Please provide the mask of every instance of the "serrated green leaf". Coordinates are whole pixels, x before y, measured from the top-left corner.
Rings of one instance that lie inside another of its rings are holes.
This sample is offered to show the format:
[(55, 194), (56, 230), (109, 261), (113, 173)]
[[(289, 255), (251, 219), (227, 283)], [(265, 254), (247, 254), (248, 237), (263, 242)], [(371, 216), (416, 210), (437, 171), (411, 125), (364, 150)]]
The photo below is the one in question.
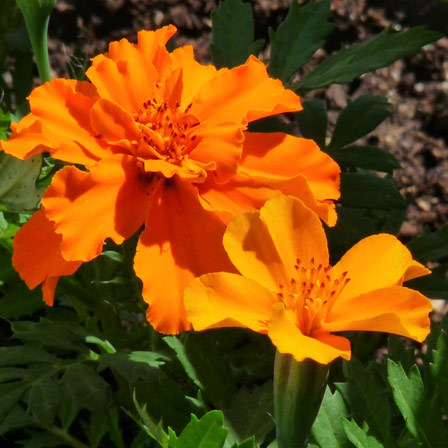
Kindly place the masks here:
[(269, 72), (272, 77), (281, 79), (283, 82), (287, 82), (304, 64), (310, 60), (312, 56), (323, 44), (327, 35), (333, 30), (334, 26), (327, 22), (330, 12), (331, 2), (327, 0), (310, 3), (308, 5), (301, 7), (297, 0), (293, 0), (288, 14), (275, 33), (271, 33), (271, 53), (269, 65)]
[(448, 435), (447, 431), (442, 422), (440, 409), (431, 402), (426, 394), (417, 364), (410, 369), (409, 376), (406, 375), (401, 365), (389, 360), (387, 366), (389, 384), (392, 389), (394, 399), (405, 421), (407, 429), (417, 440), (424, 448), (444, 448)]
[(23, 161), (3, 153), (0, 153), (0, 203), (6, 206), (9, 210), (21, 212), (34, 210), (37, 206), (43, 192), (42, 187), (36, 187), (36, 181), (40, 172), (42, 161), (42, 156), (38, 155)]
[(397, 363), (400, 363), (404, 369), (407, 374), (415, 361), (415, 347), (407, 348), (402, 341), (399, 336), (393, 335), (389, 335), (387, 353), (387, 357)]
[(407, 281), (405, 286), (417, 290), (426, 296), (432, 299), (448, 300), (448, 264), (443, 264), (432, 269), (432, 273), (428, 275)]
[(33, 418), (26, 413), (19, 403), (15, 405), (15, 406), (0, 425), (0, 436), (4, 435), (11, 431), (18, 429), (32, 426), (35, 422)]
[(437, 40), (442, 36), (438, 33), (426, 30), (422, 27), (416, 27), (406, 32), (394, 33), (389, 29), (369, 40), (353, 46), (347, 49), (343, 48), (339, 52), (318, 66), (318, 68), (303, 78), (297, 86), (297, 90), (301, 93), (319, 88), (326, 87), (334, 83), (343, 84), (348, 83), (361, 75), (389, 65), (399, 59), (418, 53), (422, 47)]
[[(362, 429), (358, 425), (354, 420), (349, 421), (345, 417), (342, 422), (343, 427), (348, 438), (353, 444), (357, 448), (383, 448), (383, 445), (374, 437), (368, 434)], [(368, 425), (365, 429), (368, 430)]]
[(372, 146), (351, 146), (343, 148), (328, 151), (329, 155), (342, 167), (354, 167), (389, 173), (391, 173), (396, 169), (400, 168), (400, 165), (397, 159), (391, 153), (384, 149)]
[(336, 124), (330, 144), (328, 149), (339, 149), (363, 137), (373, 130), (386, 118), (390, 115), (387, 99), (379, 96), (361, 95), (353, 101), (349, 102), (347, 106), (340, 112)]
[(62, 382), (65, 386), (73, 401), (76, 405), (78, 410), (84, 409), (100, 412), (105, 410), (108, 406), (109, 396), (108, 398), (109, 387), (102, 377), (97, 374), (92, 368), (80, 363), (76, 363), (69, 366), (66, 370), (62, 378)]
[(5, 384), (0, 384), (0, 424), (2, 424), (7, 416), (15, 406), (22, 396), (30, 384), (26, 381), (16, 381)]
[(373, 365), (366, 368), (354, 357), (350, 362), (344, 363), (344, 372), (347, 382), (336, 384), (337, 389), (342, 395), (345, 401), (358, 422), (366, 422), (371, 429), (371, 433), (377, 437), (386, 446), (394, 446), (391, 439), (390, 427), (391, 425), (391, 406), (388, 397), (388, 392), (375, 370)]
[(430, 261), (436, 261), (443, 258), (448, 257), (448, 226), (444, 226), (433, 232), (432, 232), (427, 228), (419, 235), (411, 240), (407, 245), (416, 259), (423, 262)]
[(302, 101), (302, 105), (304, 109), (296, 114), (297, 121), (301, 132), (302, 136), (314, 140), (320, 148), (324, 148), (326, 142), (327, 118), (327, 110), (325, 101), (314, 98), (307, 98)]
[(110, 368), (116, 371), (129, 381), (135, 381), (141, 379), (146, 379), (155, 378), (160, 375), (159, 368), (163, 365), (166, 358), (159, 353), (153, 352), (138, 352), (140, 351), (130, 352), (125, 350), (121, 350), (116, 353), (104, 354), (100, 356), (100, 360), (98, 370), (100, 372), (107, 368)]
[(327, 386), (322, 403), (315, 421), (312, 427), (311, 433), (316, 442), (323, 448), (327, 447), (338, 448), (352, 448), (346, 436), (342, 423), (343, 416), (348, 418), (349, 414), (341, 394), (336, 390), (334, 394), (332, 394), (330, 388)]
[(230, 405), (224, 409), (224, 413), (227, 423), (236, 435), (240, 442), (254, 435), (257, 443), (261, 444), (274, 427), (273, 412), (273, 386), (271, 380), (260, 387), (254, 386), (251, 391), (245, 387), (241, 388), (237, 393), (233, 395)]
[(405, 200), (400, 193), (391, 177), (380, 177), (372, 173), (357, 173), (341, 173), (341, 197), (340, 202), (343, 206), (350, 207), (371, 209), (406, 209), (407, 205)]
[(251, 54), (257, 54), (263, 44), (263, 41), (254, 42), (254, 23), (252, 9), (249, 3), (244, 3), (239, 0), (226, 0), (219, 3), (218, 9), (211, 14), (212, 24), (212, 39), (211, 52), (213, 64), (218, 68), (226, 67), (231, 68), (243, 64)]
[(448, 412), (448, 318), (445, 318), (442, 323), (442, 327), (437, 343), (437, 349), (433, 353), (434, 363), (429, 365), (432, 377), (434, 378), (436, 385), (438, 391), (445, 409), (445, 412)]
[(231, 447), (233, 448), (259, 448), (259, 447), (256, 442), (254, 437), (251, 437), (251, 438), (241, 443), (240, 444), (236, 443)]
[(192, 415), (190, 423), (186, 426), (179, 438), (170, 438), (169, 445), (170, 448), (223, 448), (228, 433), (227, 429), (223, 427), (223, 414), (219, 411), (210, 411), (199, 420), (198, 420), (196, 416)]
[(53, 363), (59, 361), (58, 357), (53, 356), (48, 353), (38, 349), (25, 346), (12, 346), (10, 347), (0, 347), (0, 367), (12, 367), (30, 364), (33, 363)]
[(60, 400), (59, 389), (52, 377), (48, 375), (42, 375), (40, 378), (34, 381), (30, 389), (28, 400), (28, 410), (36, 420), (45, 426), (49, 426), (53, 423), (60, 405)]

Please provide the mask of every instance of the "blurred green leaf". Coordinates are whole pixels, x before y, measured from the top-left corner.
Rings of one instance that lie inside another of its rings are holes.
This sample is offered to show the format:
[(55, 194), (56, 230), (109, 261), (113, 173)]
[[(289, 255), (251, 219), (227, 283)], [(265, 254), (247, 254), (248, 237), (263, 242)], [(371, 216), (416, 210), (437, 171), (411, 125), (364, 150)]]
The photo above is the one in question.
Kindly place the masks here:
[(305, 6), (301, 7), (297, 0), (292, 0), (290, 9), (285, 19), (279, 26), (276, 32), (270, 31), (271, 49), (271, 54), (269, 64), (269, 72), (272, 77), (281, 79), (283, 82), (287, 82), (302, 66), (310, 60), (312, 56), (323, 44), (327, 35), (333, 30), (334, 26), (327, 22), (330, 12), (331, 1), (327, 0), (310, 3)]
[(169, 448), (223, 448), (228, 433), (227, 429), (223, 427), (223, 414), (219, 411), (210, 411), (199, 420), (196, 416), (192, 415), (190, 423), (185, 428), (181, 435), (178, 438), (174, 436), (170, 437)]
[(341, 167), (360, 168), (388, 173), (392, 173), (392, 171), (401, 167), (397, 159), (391, 153), (384, 149), (372, 146), (350, 146), (344, 148), (328, 151), (328, 153)]
[(50, 426), (53, 422), (56, 416), (60, 403), (59, 388), (51, 376), (47, 375), (43, 375), (35, 381), (34, 381), (30, 389), (28, 400), (28, 410), (38, 422), (45, 426)]
[(366, 172), (358, 172), (354, 173), (341, 173), (341, 196), (340, 203), (347, 207), (369, 208), (378, 209), (387, 209), (391, 208), (404, 209), (407, 207), (406, 201), (401, 195), (394, 182), (391, 177), (380, 177), (372, 173)]
[(448, 412), (448, 318), (445, 317), (442, 323), (442, 327), (440, 333), (437, 343), (437, 349), (433, 352), (434, 362), (430, 366), (431, 375), (434, 379), (445, 409), (445, 413)]
[(108, 408), (109, 396), (108, 398), (109, 387), (102, 377), (97, 374), (95, 370), (85, 364), (78, 363), (68, 366), (62, 378), (62, 383), (66, 388), (71, 398), (77, 407), (78, 410), (85, 409), (98, 412), (103, 412)]
[(365, 422), (369, 425), (371, 433), (387, 446), (394, 446), (390, 429), (391, 425), (391, 406), (388, 396), (388, 391), (377, 374), (373, 365), (366, 368), (355, 357), (349, 362), (344, 362), (344, 373), (347, 383), (336, 383), (337, 390), (342, 394), (345, 401), (356, 419), (360, 423)]
[(382, 121), (390, 115), (387, 99), (379, 96), (361, 95), (353, 101), (349, 102), (347, 106), (341, 111), (338, 117), (331, 141), (329, 145), (329, 149), (337, 149), (345, 146), (353, 142), (366, 135), (376, 128)]
[(11, 120), (11, 118), (10, 113), (4, 113), (0, 107), (0, 140), (6, 140), (8, 136), (8, 132)]
[(444, 226), (432, 233), (427, 227), (421, 234), (413, 238), (407, 245), (407, 246), (417, 260), (422, 262), (439, 260), (443, 258), (448, 258), (448, 226)]
[(24, 212), (32, 210), (36, 208), (43, 192), (42, 188), (36, 186), (36, 181), (39, 175), (42, 162), (42, 156), (38, 155), (23, 161), (3, 153), (0, 153), (0, 204), (4, 204), (12, 211)]
[(347, 49), (343, 47), (338, 53), (319, 65), (317, 69), (306, 76), (297, 84), (296, 89), (301, 93), (320, 88), (326, 87), (334, 83), (343, 84), (348, 83), (361, 75), (386, 66), (399, 59), (418, 53), (422, 47), (437, 40), (441, 37), (439, 33), (427, 30), (422, 27), (416, 27), (406, 32), (394, 33), (389, 29), (369, 40), (353, 46)]
[(250, 390), (246, 387), (239, 389), (237, 393), (233, 395), (230, 405), (224, 409), (224, 414), (226, 422), (237, 436), (238, 440), (242, 441), (252, 436), (255, 436), (256, 442), (260, 444), (263, 443), (266, 437), (274, 428), (273, 411), (273, 389), (272, 380), (260, 387), (255, 386)]
[(397, 363), (401, 364), (405, 372), (408, 373), (410, 369), (415, 362), (415, 347), (407, 348), (399, 336), (395, 335), (389, 335), (388, 342), (387, 353), (387, 357)]
[(323, 448), (327, 447), (338, 448), (352, 448), (346, 436), (342, 423), (342, 418), (350, 416), (341, 394), (336, 390), (334, 394), (332, 394), (330, 388), (327, 387), (322, 403), (315, 421), (312, 427), (312, 435), (316, 442)]
[(409, 431), (424, 448), (442, 448), (446, 446), (446, 442), (448, 435), (447, 431), (442, 422), (441, 412), (439, 407), (430, 402), (429, 398), (426, 394), (422, 380), (417, 365), (413, 365), (408, 376), (404, 371), (401, 365), (389, 360), (387, 365), (388, 379), (393, 395), (395, 401), (403, 417)]
[(28, 381), (17, 381), (4, 384), (0, 384), (0, 424), (2, 424), (10, 412), (14, 407), (24, 393), (28, 386)]
[(325, 148), (326, 141), (327, 119), (326, 102), (315, 98), (307, 98), (302, 100), (303, 110), (297, 113), (296, 116), (302, 136), (314, 140), (320, 148)]
[(0, 367), (6, 367), (10, 366), (13, 367), (30, 364), (31, 363), (53, 363), (58, 361), (58, 358), (48, 353), (38, 349), (25, 346), (12, 346), (8, 347), (0, 347)]
[(211, 14), (212, 24), (212, 39), (211, 52), (213, 64), (218, 68), (226, 67), (231, 68), (243, 64), (251, 54), (258, 54), (263, 44), (263, 40), (254, 42), (254, 23), (252, 9), (249, 3), (244, 3), (239, 0), (226, 0), (219, 3), (218, 9)]
[(376, 438), (372, 436), (367, 434), (368, 428), (367, 424), (365, 430), (360, 428), (354, 419), (350, 421), (345, 418), (342, 421), (343, 427), (348, 438), (353, 444), (356, 448), (383, 448), (383, 446)]

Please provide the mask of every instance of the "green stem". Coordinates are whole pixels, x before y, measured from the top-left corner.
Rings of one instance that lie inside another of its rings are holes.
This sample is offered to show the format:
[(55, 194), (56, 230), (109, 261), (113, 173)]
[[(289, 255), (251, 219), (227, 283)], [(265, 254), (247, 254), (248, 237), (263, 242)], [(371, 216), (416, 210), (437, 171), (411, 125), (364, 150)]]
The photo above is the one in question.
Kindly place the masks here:
[(53, 425), (50, 429), (49, 427), (50, 432), (58, 436), (66, 442), (70, 446), (74, 448), (89, 448), (89, 447), (77, 439), (73, 437), (68, 433), (64, 430), (58, 427), (54, 426)]
[(320, 364), (310, 359), (298, 362), (289, 354), (281, 354), (277, 352), (275, 361), (274, 374), (274, 412), (276, 425), (277, 443), (277, 448), (306, 448), (311, 429), (321, 404), (327, 381), (329, 366)]

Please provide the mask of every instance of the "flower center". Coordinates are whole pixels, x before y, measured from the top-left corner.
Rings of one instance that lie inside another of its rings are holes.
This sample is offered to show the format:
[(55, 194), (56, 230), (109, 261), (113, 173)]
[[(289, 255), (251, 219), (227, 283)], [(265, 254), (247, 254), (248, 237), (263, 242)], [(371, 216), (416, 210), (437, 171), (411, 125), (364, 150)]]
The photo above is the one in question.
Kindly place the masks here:
[(178, 102), (174, 107), (165, 102), (158, 102), (154, 98), (144, 103), (143, 106), (134, 117), (135, 120), (142, 133), (142, 141), (140, 144), (137, 155), (145, 159), (160, 159), (177, 165), (181, 165), (183, 161), (198, 143), (197, 137), (194, 133), (194, 128), (199, 124), (199, 120), (193, 115), (188, 113), (191, 103), (183, 112)]
[(310, 262), (305, 265), (301, 260), (297, 259), (294, 267), (296, 274), (290, 281), (290, 285), (279, 285), (279, 289), (278, 296), (285, 309), (293, 312), (296, 317), (296, 324), (304, 335), (310, 335), (321, 326), (321, 322), (325, 319), (328, 311), (332, 304), (337, 298), (350, 280), (347, 276), (348, 272), (344, 272), (337, 279), (332, 273), (332, 268), (330, 265), (324, 266), (322, 264), (316, 265), (314, 258), (311, 258)]

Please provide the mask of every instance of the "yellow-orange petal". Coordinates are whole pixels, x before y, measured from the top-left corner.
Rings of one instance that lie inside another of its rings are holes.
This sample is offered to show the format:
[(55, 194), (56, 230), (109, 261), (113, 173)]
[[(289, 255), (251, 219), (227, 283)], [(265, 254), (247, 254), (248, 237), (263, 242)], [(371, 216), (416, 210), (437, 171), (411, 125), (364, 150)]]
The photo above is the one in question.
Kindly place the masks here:
[(273, 313), (268, 323), (268, 336), (276, 347), (279, 352), (285, 354), (290, 354), (294, 357), (296, 361), (300, 362), (307, 358), (312, 359), (317, 362), (323, 364), (328, 364), (335, 359), (341, 357), (350, 361), (351, 355), (350, 343), (346, 338), (321, 332), (313, 337), (302, 334), (294, 322), (295, 316), (290, 315), (291, 313), (286, 310), (278, 310)]
[(62, 237), (55, 233), (53, 224), (47, 218), (43, 209), (41, 209), (34, 213), (30, 219), (17, 233), (14, 239), (13, 244), (14, 251), (12, 261), (13, 265), (27, 285), (31, 290), (43, 282), (44, 297), (45, 301), (49, 306), (53, 304), (54, 291), (59, 277), (63, 275), (72, 275), (81, 265), (81, 261), (67, 261), (62, 256), (60, 248)]
[(237, 171), (242, 152), (242, 146), (244, 138), (243, 129), (240, 123), (230, 123), (220, 123), (210, 126), (206, 123), (199, 126), (195, 129), (195, 134), (200, 140), (197, 146), (190, 154), (191, 159), (206, 164), (216, 161), (216, 174), (215, 181), (218, 183), (226, 183)]
[(95, 103), (90, 112), (90, 120), (92, 127), (97, 135), (101, 137), (105, 141), (113, 143), (123, 140), (127, 140), (131, 142), (134, 140), (139, 140), (141, 134), (132, 116), (120, 106), (106, 99), (100, 99)]
[(421, 342), (428, 336), (430, 329), (429, 313), (433, 310), (430, 300), (417, 291), (399, 286), (393, 286), (375, 290), (343, 301), (336, 301), (323, 324), (323, 329), (330, 332), (343, 331), (374, 331), (391, 333), (401, 335)]
[(284, 88), (281, 82), (268, 77), (266, 66), (259, 60), (252, 56), (244, 64), (230, 70), (222, 69), (202, 87), (194, 99), (191, 112), (202, 121), (206, 121), (210, 123), (229, 122), (236, 122), (245, 123), (280, 113), (298, 111), (302, 109), (299, 97), (293, 92)]
[(347, 271), (350, 279), (338, 299), (338, 303), (346, 300), (374, 290), (392, 286), (401, 285), (408, 269), (412, 267), (414, 276), (420, 276), (430, 272), (422, 267), (417, 272), (415, 263), (410, 252), (395, 236), (387, 234), (379, 234), (367, 237), (362, 240), (349, 249), (346, 253), (333, 268), (333, 277), (337, 278)]
[(267, 323), (273, 311), (273, 304), (278, 301), (277, 295), (254, 281), (236, 274), (221, 272), (207, 274), (193, 280), (186, 288), (184, 292), (184, 300), (188, 320), (192, 323), (194, 330), (199, 331), (211, 328), (232, 327), (244, 327), (260, 333), (267, 333)]
[(55, 231), (62, 236), (61, 250), (65, 259), (87, 261), (94, 258), (101, 253), (103, 244), (106, 238), (112, 238), (116, 243), (120, 244), (135, 233), (143, 223), (146, 212), (151, 199), (151, 181), (143, 178), (141, 171), (137, 166), (134, 158), (122, 155), (117, 155), (108, 159), (104, 159), (94, 166), (89, 174), (74, 167), (66, 167), (57, 172), (42, 199), (47, 217), (54, 223)]
[(44, 136), (42, 130), (42, 124), (39, 119), (32, 114), (28, 114), (17, 123), (11, 123), (11, 127), (12, 133), (8, 140), (0, 141), (0, 148), (7, 153), (22, 160), (44, 152), (51, 152), (53, 148), (52, 144)]
[(203, 65), (196, 61), (194, 57), (194, 51), (192, 46), (188, 45), (176, 49), (171, 53), (169, 54), (172, 62), (172, 69), (174, 70), (180, 68), (182, 69), (182, 82), (183, 86), (181, 100), (181, 108), (187, 107), (192, 101), (195, 96), (203, 85), (215, 76), (217, 69), (212, 65)]
[(240, 172), (252, 177), (263, 177), (279, 179), (293, 178), (300, 174), (304, 176), (315, 199), (320, 201), (335, 200), (340, 197), (339, 184), (340, 169), (336, 162), (321, 150), (313, 140), (295, 137), (284, 133), (263, 133), (245, 132), (242, 158), (240, 164)]
[(90, 124), (90, 110), (98, 99), (96, 89), (90, 83), (71, 80), (57, 79), (35, 88), (29, 97), (32, 114), (38, 119), (42, 126), (42, 132), (44, 136), (51, 144), (50, 152), (54, 158), (68, 162), (90, 166), (100, 159), (110, 154), (110, 150), (95, 137), (95, 133)]
[(145, 230), (140, 236), (134, 261), (134, 270), (143, 283), (143, 298), (150, 305), (147, 314), (149, 320), (157, 331), (169, 334), (174, 334), (192, 328), (185, 315), (183, 299), (183, 290), (193, 278), (209, 272), (220, 271), (235, 271), (222, 246), (222, 236), (224, 232), (224, 224), (212, 213), (203, 209), (198, 199), (196, 189), (188, 182), (180, 180), (175, 176), (170, 180), (166, 180), (164, 186), (160, 188), (147, 217)]

